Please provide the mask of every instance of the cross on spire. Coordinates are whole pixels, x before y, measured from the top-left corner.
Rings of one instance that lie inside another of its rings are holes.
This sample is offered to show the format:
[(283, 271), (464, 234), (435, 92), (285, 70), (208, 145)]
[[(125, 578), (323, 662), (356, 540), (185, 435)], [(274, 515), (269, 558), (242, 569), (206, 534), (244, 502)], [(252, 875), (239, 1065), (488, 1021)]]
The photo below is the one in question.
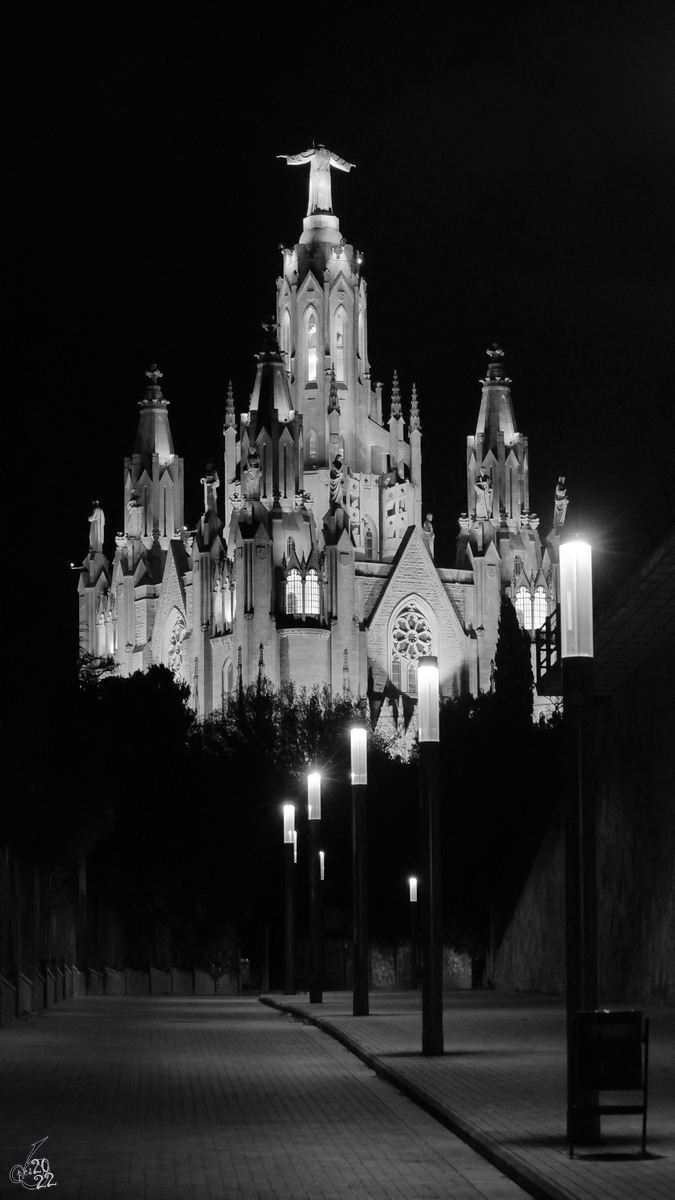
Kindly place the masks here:
[(151, 379), (154, 387), (158, 386), (158, 379), (162, 378), (163, 374), (158, 368), (156, 363), (153, 363), (150, 370), (145, 372), (147, 377)]

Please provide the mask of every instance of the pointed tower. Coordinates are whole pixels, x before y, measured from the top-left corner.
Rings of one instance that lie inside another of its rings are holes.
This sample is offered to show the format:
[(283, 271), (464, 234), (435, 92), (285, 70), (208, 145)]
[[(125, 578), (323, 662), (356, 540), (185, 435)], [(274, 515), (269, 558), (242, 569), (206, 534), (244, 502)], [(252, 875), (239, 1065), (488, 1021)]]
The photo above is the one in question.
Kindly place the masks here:
[[(543, 550), (538, 530), (539, 518), (529, 508), (529, 468), (528, 439), (517, 430), (511, 398), (510, 380), (504, 371), (503, 350), (496, 343), (488, 352), (487, 375), (481, 381), (482, 393), (475, 435), (467, 437), (467, 511), (460, 516), (456, 567), (472, 566), (476, 580), (476, 629), (496, 630), (495, 596), (489, 582), (495, 575), (501, 591), (512, 599), (523, 627), (533, 636), (555, 604), (555, 581), (547, 548)], [(480, 645), (483, 676), (493, 652), (490, 638), (484, 637)]]
[(165, 553), (171, 539), (182, 532), (184, 523), (183, 460), (175, 454), (168, 417), (168, 402), (163, 395), (159, 381), (163, 374), (154, 363), (146, 374), (150, 381), (144, 398), (139, 402), (140, 414), (133, 455), (125, 460), (124, 496), (125, 514), (124, 534), (133, 539), (138, 538), (148, 550), (157, 542)]
[(140, 414), (133, 454), (124, 462), (124, 529), (116, 538), (116, 551), (113, 567), (113, 581), (115, 593), (115, 656), (122, 675), (145, 669), (153, 662), (152, 638), (162, 584), (171, 545), (179, 541), (182, 550), (183, 526), (183, 460), (175, 454), (169, 423), (168, 404), (159, 384), (162, 373), (154, 363), (146, 374), (150, 381), (143, 399), (139, 402)]

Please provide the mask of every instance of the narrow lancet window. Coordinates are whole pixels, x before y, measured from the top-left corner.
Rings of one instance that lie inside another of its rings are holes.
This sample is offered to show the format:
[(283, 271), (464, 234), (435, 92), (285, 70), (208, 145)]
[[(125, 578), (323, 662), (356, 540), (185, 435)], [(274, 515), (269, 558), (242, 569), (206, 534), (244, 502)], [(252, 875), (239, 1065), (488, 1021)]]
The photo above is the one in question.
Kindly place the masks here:
[(317, 377), (317, 325), (315, 313), (310, 312), (307, 321), (307, 375), (308, 381), (315, 381)]
[(320, 603), (318, 573), (314, 570), (308, 570), (305, 580), (305, 615), (310, 616), (318, 616), (320, 611)]

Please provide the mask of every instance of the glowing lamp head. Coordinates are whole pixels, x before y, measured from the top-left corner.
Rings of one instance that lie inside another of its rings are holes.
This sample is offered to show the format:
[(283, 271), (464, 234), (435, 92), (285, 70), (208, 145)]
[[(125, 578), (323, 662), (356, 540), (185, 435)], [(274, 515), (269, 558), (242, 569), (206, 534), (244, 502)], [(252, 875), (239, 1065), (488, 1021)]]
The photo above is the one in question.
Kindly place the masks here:
[(439, 742), (439, 674), (438, 659), (433, 656), (424, 656), (418, 660), (418, 698), (419, 742)]
[(293, 844), (295, 839), (294, 837), (295, 823), (295, 807), (291, 804), (285, 804), (283, 807), (283, 825), (284, 837), (283, 835), (284, 844)]
[(352, 784), (359, 785), (367, 785), (367, 730), (363, 727), (355, 727), (350, 730), (351, 746), (351, 766)]
[(325, 872), (325, 851), (319, 851), (320, 869), (320, 880), (324, 882)]
[(410, 877), (408, 883), (409, 881), (409, 892), (410, 902), (414, 903), (417, 902), (417, 889), (418, 881), (416, 877)]
[(308, 794), (308, 816), (309, 820), (321, 820), (321, 775), (317, 771), (309, 774), (307, 778)]
[(561, 657), (593, 657), (593, 632), (591, 547), (585, 542), (576, 539), (560, 545), (560, 598), (561, 620)]

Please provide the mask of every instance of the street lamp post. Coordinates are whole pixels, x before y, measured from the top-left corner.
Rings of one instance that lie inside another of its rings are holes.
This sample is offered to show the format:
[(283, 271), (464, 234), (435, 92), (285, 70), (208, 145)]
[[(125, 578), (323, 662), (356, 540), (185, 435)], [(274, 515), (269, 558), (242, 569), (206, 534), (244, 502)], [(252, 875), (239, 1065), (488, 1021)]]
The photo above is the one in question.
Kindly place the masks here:
[(421, 881), (423, 935), (422, 1013), (423, 1017), (422, 1052), (426, 1055), (443, 1055), (443, 1032), (442, 968), (443, 962), (441, 909), (440, 796), (439, 731), (439, 671), (437, 657), (425, 656), (419, 660), (418, 675), (421, 823)]
[(560, 546), (561, 640), (564, 716), (567, 733), (570, 770), (566, 798), (565, 843), (566, 878), (567, 1076), (568, 1091), (567, 1130), (575, 1144), (594, 1144), (600, 1140), (600, 1117), (583, 1105), (597, 1105), (597, 1093), (578, 1094), (575, 1089), (572, 1024), (576, 1012), (596, 1010), (598, 1003), (596, 839), (595, 818), (595, 798), (592, 791), (591, 766), (593, 727), (593, 640), (591, 547), (583, 541), (573, 540)]
[(351, 728), (352, 823), (353, 843), (353, 940), (354, 950), (353, 973), (353, 1016), (369, 1015), (367, 880), (367, 730), (362, 727)]
[(310, 1003), (321, 1003), (323, 999), (323, 918), (322, 895), (320, 872), (321, 788), (321, 774), (313, 771), (307, 776), (308, 794), (308, 817), (310, 864), (310, 980), (309, 995)]
[(417, 954), (418, 935), (417, 930), (417, 901), (418, 881), (416, 877), (411, 876), (408, 881), (409, 888), (410, 910), (410, 966), (411, 988), (416, 989), (418, 985)]
[(292, 804), (284, 804), (283, 809), (285, 896), (284, 982), (284, 994), (291, 995), (296, 993), (295, 976), (296, 941), (295, 924), (295, 907), (294, 864), (296, 856), (295, 809)]

